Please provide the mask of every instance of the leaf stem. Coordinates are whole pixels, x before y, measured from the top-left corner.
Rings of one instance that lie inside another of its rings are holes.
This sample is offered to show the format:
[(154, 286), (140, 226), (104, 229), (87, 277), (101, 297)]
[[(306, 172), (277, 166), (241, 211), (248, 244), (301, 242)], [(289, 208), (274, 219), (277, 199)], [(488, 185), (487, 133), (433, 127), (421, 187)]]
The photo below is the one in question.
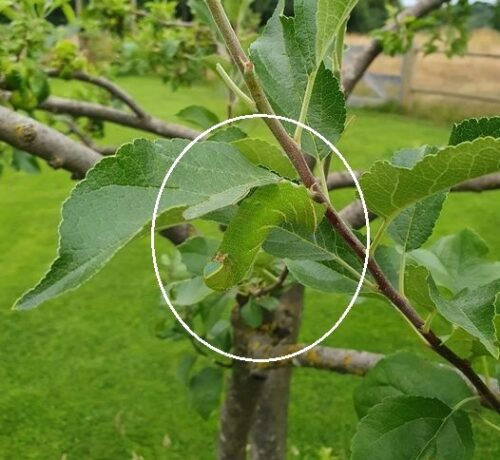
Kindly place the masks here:
[(331, 204), (328, 187), (327, 180), (327, 171), (328, 173), (331, 158), (331, 154), (319, 163), (319, 173), (320, 185), (324, 195), (328, 200), (329, 203)]
[(256, 110), (256, 106), (253, 100), (239, 88), (239, 87), (231, 78), (220, 63), (217, 63), (216, 68), (217, 72), (227, 87), (243, 101), (254, 111)]
[(488, 426), (499, 432), (500, 432), (500, 427), (484, 417), (479, 413), (478, 412), (474, 412), (473, 415), (474, 415), (480, 420)]
[(424, 331), (428, 333), (431, 329), (431, 325), (433, 321), (437, 314), (437, 311), (432, 311), (427, 317), (424, 324), (423, 329)]
[(340, 77), (342, 68), (344, 48), (344, 42), (347, 23), (347, 19), (340, 27), (336, 38), (335, 39), (335, 51), (333, 60), (335, 73)]
[[(317, 69), (308, 76), (308, 80), (304, 97), (301, 108), (300, 116), (298, 121), (304, 125), (306, 121), (312, 94), (314, 87), (316, 79), (317, 73)], [(303, 131), (303, 127), (298, 124), (294, 135), (294, 139), (297, 144), (300, 145)]]
[(452, 409), (452, 413), (453, 413), (459, 410), (464, 406), (470, 402), (481, 399), (480, 398), (480, 396), (476, 395), (464, 399), (456, 404)]
[(488, 386), (492, 385), (491, 384), (491, 377), (489, 369), (489, 367), (486, 356), (482, 356), (482, 362), (483, 370), (485, 377), (485, 381)]
[(399, 292), (403, 295), (404, 295), (405, 289), (405, 278), (406, 258), (406, 253), (403, 248), (403, 252), (401, 257), (399, 274), (398, 278), (398, 282)]
[(381, 242), (382, 239), (386, 231), (390, 224), (390, 221), (384, 219), (383, 218), (380, 226), (370, 246), (370, 255), (374, 255), (377, 248)]

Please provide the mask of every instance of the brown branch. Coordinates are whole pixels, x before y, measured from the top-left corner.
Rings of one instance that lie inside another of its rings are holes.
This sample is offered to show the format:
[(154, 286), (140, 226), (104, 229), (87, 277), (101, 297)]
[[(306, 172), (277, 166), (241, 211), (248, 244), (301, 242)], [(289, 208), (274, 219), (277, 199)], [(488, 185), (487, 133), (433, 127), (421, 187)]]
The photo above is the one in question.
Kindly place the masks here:
[[(375, 365), (385, 357), (383, 354), (348, 349), (336, 348), (324, 346), (317, 346), (307, 352), (290, 359), (263, 364), (259, 363), (255, 365), (258, 369), (266, 368), (266, 369), (292, 366), (301, 368), (311, 368), (330, 371), (342, 374), (346, 374), (362, 376), (366, 375)], [(306, 344), (295, 344), (291, 345), (281, 345), (271, 348), (263, 345), (255, 355), (255, 357), (264, 358), (275, 357), (282, 356), (296, 352), (306, 347)], [(500, 389), (498, 380), (494, 379), (490, 379), (490, 390), (500, 398)], [(477, 395), (477, 390), (454, 366), (452, 369), (456, 371)], [(491, 410), (491, 406), (483, 401), (483, 405)], [(438, 365), (449, 368), (451, 367), (439, 363)]]
[[(367, 47), (363, 51), (355, 60), (353, 64), (343, 75), (343, 85), (346, 97), (350, 96), (356, 85), (361, 79), (366, 71), (374, 60), (383, 50), (380, 41), (375, 39), (371, 41)], [(434, 10), (439, 8), (450, 0), (420, 0), (418, 3), (401, 11), (397, 16), (396, 21), (385, 26), (382, 30), (389, 31), (397, 30), (398, 24), (406, 18), (410, 17), (419, 18), (425, 16)]]
[(52, 96), (40, 104), (39, 109), (53, 113), (64, 114), (70, 115), (74, 117), (86, 117), (97, 120), (109, 122), (152, 133), (167, 138), (177, 138), (194, 139), (199, 133), (195, 130), (179, 125), (168, 123), (158, 118), (150, 117), (144, 118), (140, 118), (135, 115), (113, 108), (94, 103), (87, 102)]
[[(56, 114), (65, 114), (70, 115), (76, 118), (81, 117), (85, 117), (112, 123), (140, 130), (161, 136), (167, 138), (182, 138), (191, 140), (195, 138), (199, 135), (198, 131), (184, 126), (166, 122), (158, 118), (153, 117), (141, 118), (132, 113), (99, 104), (65, 98), (61, 97), (51, 96), (39, 105), (37, 109)], [(0, 99), (8, 100), (11, 93), (0, 89)]]
[(262, 297), (270, 294), (281, 289), (283, 286), (289, 273), (288, 269), (286, 266), (281, 272), (278, 277), (276, 281), (270, 285), (262, 288), (256, 291), (251, 293), (252, 297)]
[[(472, 179), (464, 182), (452, 188), (451, 191), (456, 192), (480, 192), (500, 189), (500, 173), (492, 173), (487, 175)], [(333, 172), (328, 175), (327, 182), (328, 190), (332, 190), (344, 188), (350, 188), (355, 187), (355, 183), (349, 172)], [(358, 171), (353, 171), (357, 179), (359, 179), (363, 173)]]
[(76, 179), (84, 177), (88, 169), (94, 166), (102, 157), (94, 150), (31, 118), (25, 116), (8, 108), (0, 106), (0, 140), (9, 144), (14, 147), (25, 151), (44, 159), (53, 168), (62, 168), (71, 172)]
[[(70, 78), (80, 81), (102, 88), (115, 98), (121, 101), (126, 105), (140, 118), (147, 118), (149, 116), (129, 94), (113, 82), (106, 78), (101, 76), (97, 77), (86, 73), (82, 71), (75, 71)], [(49, 70), (45, 73), (50, 77), (60, 78), (60, 70)]]
[[(350, 173), (346, 171), (347, 172), (333, 172), (328, 175), (327, 180), (327, 187), (329, 191), (333, 190), (345, 188), (351, 188), (355, 186), (354, 180)], [(353, 172), (358, 180), (361, 176), (363, 174), (357, 171), (353, 171)]]
[[(500, 173), (494, 173), (469, 180), (457, 185), (450, 190), (453, 192), (471, 192), (478, 193), (500, 189)], [(340, 216), (353, 228), (358, 229), (365, 226), (365, 218), (363, 209), (360, 201), (356, 200), (348, 205), (339, 212)], [(377, 217), (374, 213), (369, 213), (370, 221), (375, 219)], [(334, 184), (332, 179), (332, 189), (339, 188)], [(341, 186), (346, 187), (348, 186), (345, 182)], [(354, 187), (354, 183), (351, 178), (352, 182), (350, 186)]]
[[(379, 292), (389, 299), (392, 303), (434, 351), (453, 365), (463, 373), (487, 402), (500, 413), (500, 401), (475, 372), (467, 361), (461, 358), (445, 345), (435, 333), (425, 327), (424, 321), (413, 308), (407, 299), (393, 287), (373, 257), (368, 257), (368, 270), (376, 282)], [(325, 205), (326, 209), (325, 215), (333, 229), (351, 248), (361, 261), (366, 258), (366, 249), (339, 215), (322, 192), (306, 162), (300, 148), (288, 134), (279, 121), (274, 119), (266, 119), (267, 125), (288, 156), (298, 173), (304, 185), (310, 189), (316, 201)], [(206, 0), (207, 5), (223, 37), (231, 57), (242, 73), (248, 88), (260, 113), (273, 114), (272, 108), (256, 75), (253, 63), (249, 60), (240, 43), (230, 23), (220, 0)], [(428, 4), (431, 0), (424, 2)]]
[(68, 126), (68, 134), (74, 134), (82, 143), (88, 147), (104, 156), (114, 155), (118, 149), (118, 147), (108, 146), (100, 146), (96, 145), (91, 137), (83, 130), (79, 127), (77, 123), (72, 119), (63, 119), (65, 120), (60, 120)]

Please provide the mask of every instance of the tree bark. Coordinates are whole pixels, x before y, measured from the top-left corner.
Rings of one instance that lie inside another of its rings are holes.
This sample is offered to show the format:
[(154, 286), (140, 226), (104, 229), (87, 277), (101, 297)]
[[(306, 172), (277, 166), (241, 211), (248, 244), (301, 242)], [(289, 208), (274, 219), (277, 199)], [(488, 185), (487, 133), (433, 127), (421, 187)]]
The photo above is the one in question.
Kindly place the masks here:
[[(292, 368), (283, 368), (268, 371), (259, 401), (251, 431), (251, 460), (286, 460), (287, 444), (288, 411), (292, 373)], [(304, 287), (300, 285), (295, 285), (282, 295), (280, 306), (276, 314), (277, 327), (287, 334), (281, 342), (283, 344), (292, 344), (297, 341), (300, 328), (304, 298)]]
[(102, 158), (100, 154), (51, 128), (19, 113), (0, 105), (0, 140), (5, 142), (16, 148), (23, 150), (46, 160), (48, 164), (54, 168), (62, 168), (71, 172), (75, 178), (83, 178), (86, 172)]
[[(290, 381), (292, 369), (285, 367), (278, 369), (256, 369), (252, 364), (236, 360), (229, 382), (223, 407), (221, 412), (218, 448), (218, 460), (243, 460), (247, 458), (249, 436), (251, 440), (251, 459), (284, 460), (286, 453), (287, 423)], [(296, 342), (302, 312), (304, 288), (298, 284), (293, 286), (280, 295), (280, 304), (277, 311), (265, 317), (263, 339), (269, 346), (292, 344)], [(239, 355), (250, 356), (253, 345), (253, 338), (260, 333), (245, 326), (240, 319), (239, 309), (248, 299), (240, 299), (240, 306), (234, 309), (231, 319), (234, 333), (234, 352)]]
[[(248, 438), (254, 415), (265, 380), (258, 373), (253, 373), (248, 362), (234, 361), (233, 367), (226, 392), (225, 400), (221, 411), (219, 423), (218, 452), (218, 460), (246, 460)], [(233, 353), (242, 356), (248, 356), (248, 330), (242, 322), (239, 311), (245, 301), (240, 301), (233, 311), (231, 320), (234, 334), (233, 343)]]

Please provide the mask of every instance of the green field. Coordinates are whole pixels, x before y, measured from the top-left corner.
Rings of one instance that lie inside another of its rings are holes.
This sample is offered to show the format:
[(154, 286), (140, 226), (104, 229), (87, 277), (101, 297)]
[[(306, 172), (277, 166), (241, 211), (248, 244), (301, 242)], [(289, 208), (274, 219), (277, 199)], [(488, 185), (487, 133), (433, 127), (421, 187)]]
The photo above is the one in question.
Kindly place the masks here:
[[(65, 172), (44, 168), (42, 174), (33, 176), (6, 170), (0, 184), (0, 459), (49, 459), (84, 460), (131, 459), (135, 455), (146, 459), (213, 459), (217, 427), (217, 413), (205, 422), (189, 407), (184, 388), (175, 378), (176, 358), (187, 349), (187, 344), (161, 341), (154, 335), (159, 316), (160, 293), (155, 281), (147, 238), (136, 241), (124, 250), (101, 272), (82, 288), (48, 303), (36, 311), (20, 313), (9, 310), (15, 299), (43, 275), (55, 255), (60, 207), (74, 184)], [(321, 446), (332, 447), (337, 459), (348, 459), (348, 446), (357, 422), (352, 403), (352, 392), (359, 378), (318, 371), (297, 370), (293, 381), (289, 444), (301, 450), (298, 458), (319, 458), (315, 454)], [(367, 167), (377, 158), (390, 156), (397, 148), (428, 144), (444, 144), (450, 129), (399, 116), (357, 110), (339, 147), (355, 169)], [(397, 312), (381, 303), (367, 302), (357, 306), (326, 344), (387, 353), (402, 350), (425, 350)], [(500, 255), (500, 235), (494, 223), (498, 197), (493, 193), (457, 195), (449, 198), (433, 238), (454, 232), (466, 226), (482, 235), (496, 256)], [(212, 87), (199, 87), (172, 93), (167, 86), (150, 79), (126, 79), (123, 83), (143, 105), (157, 115), (172, 120), (180, 109), (193, 103), (203, 104), (224, 116), (223, 92)], [(334, 321), (338, 306), (330, 295), (308, 293), (303, 340), (312, 340)], [(482, 460), (500, 458), (500, 445), (494, 431), (475, 422), (476, 458)], [(111, 126), (103, 143), (117, 144), (126, 142), (141, 134)]]

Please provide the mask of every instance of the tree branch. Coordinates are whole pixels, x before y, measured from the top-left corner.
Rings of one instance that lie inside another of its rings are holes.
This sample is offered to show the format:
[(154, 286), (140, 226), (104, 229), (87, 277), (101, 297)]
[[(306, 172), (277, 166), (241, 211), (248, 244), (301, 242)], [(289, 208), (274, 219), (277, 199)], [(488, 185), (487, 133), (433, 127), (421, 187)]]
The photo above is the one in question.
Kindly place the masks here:
[(102, 157), (94, 150), (33, 119), (0, 105), (0, 140), (9, 144), (14, 147), (25, 151), (44, 159), (53, 169), (62, 168), (71, 172), (76, 179), (84, 177), (88, 169), (94, 166)]
[[(167, 138), (182, 138), (191, 140), (197, 137), (200, 133), (196, 130), (172, 123), (168, 123), (158, 118), (152, 117), (141, 118), (134, 114), (110, 107), (99, 104), (53, 96), (51, 96), (39, 105), (38, 109), (52, 113), (70, 115), (76, 118), (81, 117), (86, 117), (125, 126), (158, 135)], [(10, 96), (10, 92), (6, 91), (0, 91), (0, 97), (8, 100)]]
[[(500, 189), (500, 173), (492, 173), (487, 175), (466, 181), (452, 188), (451, 191), (456, 192), (480, 192)], [(344, 188), (351, 188), (356, 186), (353, 179), (349, 172), (333, 172), (328, 175), (327, 183), (328, 190), (332, 190)], [(358, 171), (353, 171), (357, 179), (359, 179), (363, 173)]]
[(96, 145), (91, 137), (85, 132), (80, 128), (73, 118), (70, 118), (62, 120), (68, 127), (69, 134), (74, 134), (82, 143), (88, 147), (104, 156), (112, 155), (116, 153), (118, 147), (107, 146), (100, 146)]
[[(121, 101), (126, 105), (140, 118), (147, 118), (149, 116), (129, 94), (113, 82), (102, 76), (99, 77), (93, 76), (82, 71), (75, 71), (70, 78), (80, 81), (102, 88), (115, 98)], [(45, 73), (50, 77), (60, 78), (60, 72), (57, 70), (49, 70)]]
[[(500, 412), (500, 401), (475, 372), (467, 361), (461, 358), (445, 345), (437, 335), (431, 330), (427, 330), (424, 321), (413, 308), (407, 299), (393, 287), (373, 257), (368, 257), (368, 269), (375, 281), (380, 293), (387, 297), (432, 349), (462, 372), (491, 406)], [(327, 198), (322, 192), (306, 162), (300, 148), (288, 134), (279, 121), (274, 119), (266, 119), (267, 125), (288, 156), (298, 173), (304, 185), (314, 193), (315, 200), (325, 205), (326, 209), (325, 215), (333, 229), (351, 248), (361, 261), (365, 260), (366, 249), (332, 206)], [(206, 0), (207, 5), (222, 36), (233, 60), (243, 74), (244, 79), (260, 113), (273, 114), (273, 110), (257, 77), (253, 64), (244, 52), (224, 10), (220, 0)], [(426, 0), (425, 3), (431, 3), (433, 0)]]
[[(288, 360), (284, 360), (261, 364), (259, 363), (255, 365), (258, 369), (267, 368), (275, 368), (291, 366), (301, 368), (311, 368), (330, 371), (342, 374), (347, 374), (361, 376), (365, 375), (380, 361), (385, 357), (383, 354), (348, 349), (336, 348), (324, 346), (317, 346), (305, 353)], [(294, 344), (292, 345), (281, 345), (271, 348), (263, 346), (254, 357), (261, 357), (281, 356), (295, 352), (306, 347), (306, 344)], [(500, 398), (500, 389), (498, 380), (491, 378), (491, 391)], [(453, 368), (464, 380), (477, 394), (477, 389), (455, 368)], [(491, 410), (491, 406), (483, 400), (483, 405)], [(442, 366), (450, 367), (442, 364), (438, 364)]]
[[(363, 51), (355, 60), (353, 64), (343, 75), (343, 85), (346, 98), (351, 94), (355, 87), (371, 64), (375, 59), (383, 50), (380, 41), (375, 39), (371, 41), (367, 47)], [(425, 16), (432, 11), (438, 8), (451, 0), (420, 0), (418, 3), (403, 10), (397, 17), (396, 21), (385, 26), (382, 30), (392, 31), (398, 29), (398, 23), (402, 22), (405, 18), (412, 17), (419, 18)]]
[[(500, 189), (500, 173), (493, 173), (470, 180), (456, 186), (451, 189), (452, 192), (473, 192), (478, 193)], [(364, 211), (360, 201), (356, 200), (351, 203), (341, 210), (339, 214), (352, 228), (357, 229), (361, 228), (365, 226), (365, 220)], [(369, 217), (370, 221), (375, 219), (377, 217), (374, 213), (369, 213)], [(342, 182), (342, 187), (347, 187), (346, 182)], [(339, 188), (334, 183), (332, 189)], [(353, 180), (350, 186), (354, 186)]]
[(199, 133), (195, 130), (179, 125), (167, 123), (160, 119), (151, 117), (140, 118), (135, 115), (116, 109), (98, 104), (52, 96), (40, 104), (39, 109), (54, 113), (62, 113), (77, 117), (86, 117), (97, 120), (105, 121), (137, 129), (159, 135), (168, 138), (176, 138), (194, 139)]

